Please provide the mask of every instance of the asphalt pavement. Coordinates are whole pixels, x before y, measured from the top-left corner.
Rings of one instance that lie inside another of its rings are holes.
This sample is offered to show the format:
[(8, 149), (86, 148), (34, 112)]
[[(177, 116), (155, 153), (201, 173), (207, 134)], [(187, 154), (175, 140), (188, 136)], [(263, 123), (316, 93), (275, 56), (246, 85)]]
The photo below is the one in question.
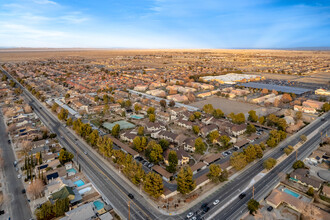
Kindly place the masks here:
[[(0, 146), (3, 152), (4, 164), (3, 170), (5, 179), (5, 186), (10, 197), (5, 197), (5, 199), (10, 199), (9, 210), (4, 211), (9, 211), (9, 215), (10, 219), (17, 220), (26, 220), (31, 219), (31, 212), (30, 207), (27, 200), (26, 194), (23, 194), (22, 191), (24, 188), (22, 181), (17, 177), (18, 173), (15, 168), (13, 163), (15, 160), (14, 152), (12, 146), (8, 142), (9, 138), (6, 131), (6, 128), (2, 113), (0, 111)], [(6, 194), (6, 192), (3, 193)]]

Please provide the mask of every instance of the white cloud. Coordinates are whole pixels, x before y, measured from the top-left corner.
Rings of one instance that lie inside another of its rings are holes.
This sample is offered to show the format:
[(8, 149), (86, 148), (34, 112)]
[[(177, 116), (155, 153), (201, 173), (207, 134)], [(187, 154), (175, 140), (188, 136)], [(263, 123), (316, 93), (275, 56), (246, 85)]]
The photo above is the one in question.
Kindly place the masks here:
[(48, 4), (56, 5), (58, 4), (54, 1), (48, 0), (35, 0), (32, 2), (39, 4), (45, 5)]

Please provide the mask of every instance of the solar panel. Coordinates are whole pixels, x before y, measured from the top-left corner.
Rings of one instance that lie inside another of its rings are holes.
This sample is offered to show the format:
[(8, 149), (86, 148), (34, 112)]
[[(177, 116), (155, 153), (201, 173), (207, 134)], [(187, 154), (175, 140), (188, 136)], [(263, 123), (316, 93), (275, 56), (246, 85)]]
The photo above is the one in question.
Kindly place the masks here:
[(269, 90), (273, 90), (286, 93), (293, 93), (299, 95), (304, 94), (304, 93), (312, 91), (313, 90), (303, 88), (288, 86), (282, 86), (278, 85), (261, 83), (250, 82), (248, 83), (244, 83), (240, 84), (240, 85), (251, 88), (263, 89), (265, 88)]

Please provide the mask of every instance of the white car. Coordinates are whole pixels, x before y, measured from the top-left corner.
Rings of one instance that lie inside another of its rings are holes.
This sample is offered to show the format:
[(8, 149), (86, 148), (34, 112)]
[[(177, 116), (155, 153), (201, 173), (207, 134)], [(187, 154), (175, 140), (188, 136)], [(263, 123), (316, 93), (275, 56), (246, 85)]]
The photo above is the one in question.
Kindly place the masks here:
[(187, 215), (187, 218), (191, 218), (192, 217), (194, 213), (193, 212), (189, 212)]
[(19, 180), (21, 177), (21, 175), (19, 173), (17, 177), (18, 177)]
[(215, 200), (213, 203), (213, 205), (217, 205), (219, 202), (219, 200)]

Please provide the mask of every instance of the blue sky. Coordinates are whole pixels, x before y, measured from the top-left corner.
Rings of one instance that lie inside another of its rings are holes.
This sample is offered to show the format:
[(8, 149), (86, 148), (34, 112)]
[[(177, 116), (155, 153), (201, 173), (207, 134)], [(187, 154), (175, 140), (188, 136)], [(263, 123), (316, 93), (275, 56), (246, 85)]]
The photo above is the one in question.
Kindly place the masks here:
[(0, 47), (66, 47), (123, 48), (280, 48), (330, 46), (330, 0), (311, 0), (305, 1), (281, 0), (113, 0), (0, 0)]

